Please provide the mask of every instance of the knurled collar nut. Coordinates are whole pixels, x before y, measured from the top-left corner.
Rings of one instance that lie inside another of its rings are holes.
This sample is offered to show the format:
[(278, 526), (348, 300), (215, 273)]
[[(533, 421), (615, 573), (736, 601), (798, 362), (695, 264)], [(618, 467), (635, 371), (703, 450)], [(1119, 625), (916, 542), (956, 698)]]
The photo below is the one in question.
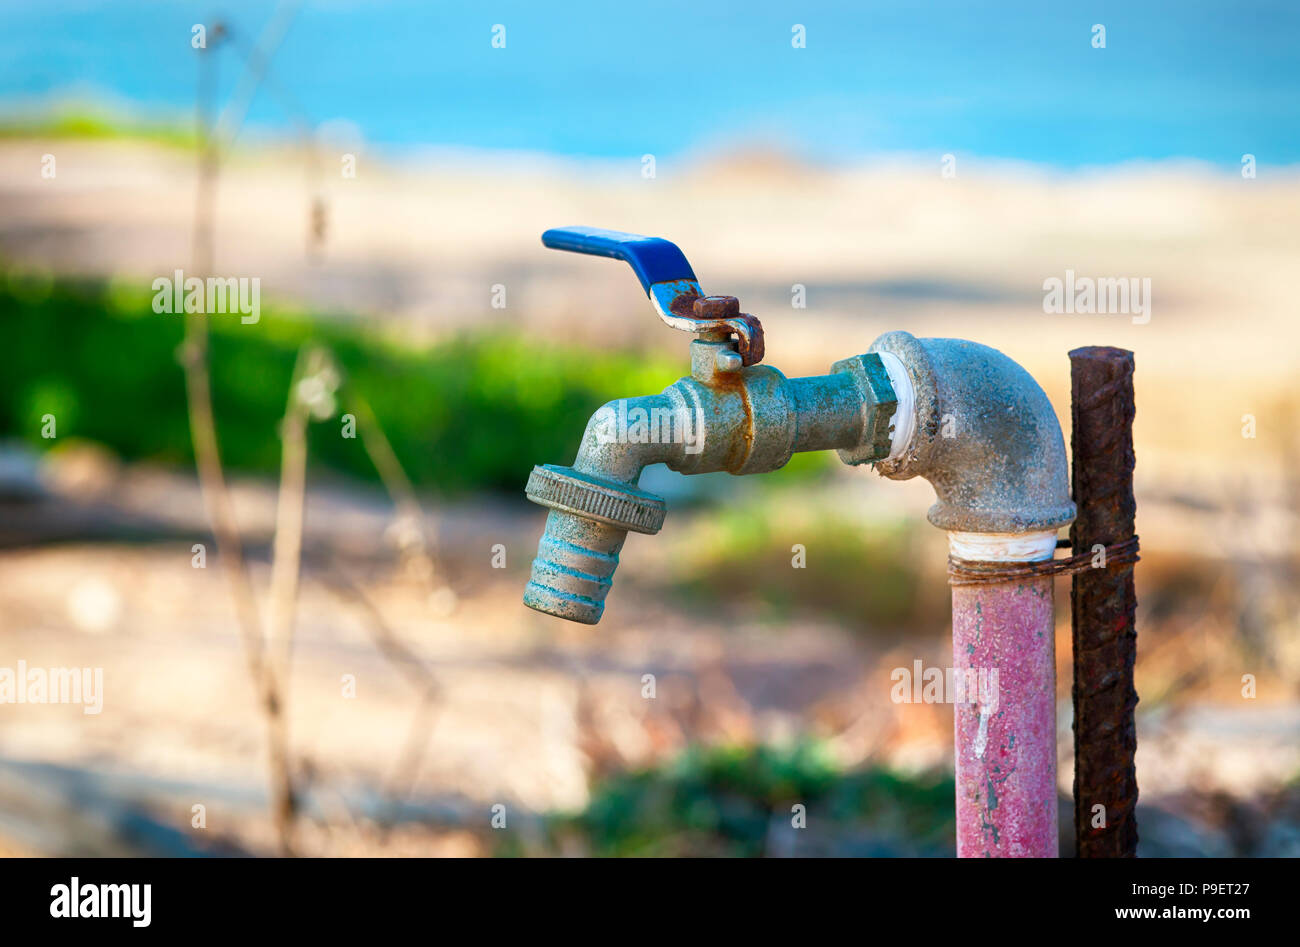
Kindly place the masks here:
[(891, 451), (891, 422), (897, 407), (897, 396), (882, 360), (875, 352), (836, 361), (832, 366), (832, 372), (843, 372), (853, 377), (863, 401), (865, 417), (861, 444), (852, 447), (838, 449), (837, 453), (844, 463), (851, 465), (873, 462), (887, 458)]
[(526, 489), (527, 496), (532, 501), (544, 506), (638, 533), (655, 534), (661, 529), (666, 515), (666, 504), (663, 499), (629, 484), (600, 478), (577, 471), (572, 468), (553, 465), (540, 465), (533, 468)]

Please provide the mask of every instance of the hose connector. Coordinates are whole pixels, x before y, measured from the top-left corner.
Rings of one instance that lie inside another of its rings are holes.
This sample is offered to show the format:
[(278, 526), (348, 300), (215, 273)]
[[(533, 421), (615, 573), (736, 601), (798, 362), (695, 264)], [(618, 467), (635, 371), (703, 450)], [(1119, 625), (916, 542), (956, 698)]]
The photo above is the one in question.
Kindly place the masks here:
[(666, 513), (665, 500), (630, 484), (586, 474), (569, 467), (542, 465), (534, 467), (525, 492), (530, 500), (551, 509), (524, 595), (524, 604), (541, 612), (585, 624), (598, 624), (618, 561), (618, 555), (629, 531), (654, 535), (662, 528)]

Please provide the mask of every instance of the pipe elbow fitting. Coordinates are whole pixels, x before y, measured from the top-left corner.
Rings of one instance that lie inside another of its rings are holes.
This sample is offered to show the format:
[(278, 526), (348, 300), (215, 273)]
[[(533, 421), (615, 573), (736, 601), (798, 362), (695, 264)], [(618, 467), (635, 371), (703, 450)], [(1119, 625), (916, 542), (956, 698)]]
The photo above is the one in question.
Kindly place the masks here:
[(1070, 495), (1064, 440), (1056, 414), (1041, 387), (1021, 366), (995, 349), (968, 341), (941, 338), (919, 339), (904, 331), (885, 333), (874, 342), (869, 351), (894, 355), (903, 366), (913, 387), (914, 422), (910, 438), (875, 467), (886, 478), (904, 480), (919, 476), (931, 482), (938, 500), (927, 513), (931, 524), (948, 531), (1015, 534), (1054, 530), (1074, 520), (1075, 508)]

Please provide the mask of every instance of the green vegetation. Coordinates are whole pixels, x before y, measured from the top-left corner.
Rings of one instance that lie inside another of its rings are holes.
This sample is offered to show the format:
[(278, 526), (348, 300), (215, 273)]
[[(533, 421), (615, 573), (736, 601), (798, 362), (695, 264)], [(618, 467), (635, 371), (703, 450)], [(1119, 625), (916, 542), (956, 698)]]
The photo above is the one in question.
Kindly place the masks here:
[[(290, 309), (264, 306), (260, 323), (243, 325), (236, 316), (211, 316), (211, 355), (215, 412), (224, 460), (232, 471), (273, 474), (281, 459), (276, 427), (283, 414), (296, 352), (307, 341), (329, 346), (355, 390), (369, 402), (412, 480), (420, 487), (447, 492), (481, 489), (520, 491), (533, 462), (570, 460), (593, 408), (613, 397), (661, 389), (679, 374), (674, 368), (631, 352), (594, 355), (579, 347), (535, 343), (507, 335), (458, 336), (418, 350), (352, 324), (315, 321)], [(153, 313), (150, 290), (133, 285), (59, 281), (11, 273), (0, 281), (0, 312), (7, 342), (0, 352), (0, 436), (20, 437), (38, 448), (50, 445), (40, 437), (42, 415), (55, 414), (60, 438), (74, 436), (105, 444), (123, 458), (184, 466), (192, 464), (183, 373), (175, 356), (183, 334), (182, 316)], [(313, 461), (337, 472), (369, 479), (375, 475), (359, 438), (343, 439), (338, 418), (314, 426), (311, 445)], [(347, 412), (346, 392), (339, 413)]]
[[(314, 319), (290, 307), (264, 304), (259, 323), (244, 325), (236, 315), (210, 316), (213, 398), (224, 463), (235, 472), (275, 474), (281, 458), (277, 434), (298, 349), (310, 341), (331, 349), (355, 391), (367, 400), (416, 487), (447, 493), (495, 489), (519, 494), (534, 462), (570, 462), (591, 411), (612, 398), (660, 390), (681, 375), (681, 365), (633, 352), (594, 352), (581, 346), (539, 342), (504, 333), (457, 335), (423, 348), (389, 338), (354, 321)], [(18, 437), (41, 449), (51, 444), (40, 436), (42, 416), (54, 414), (60, 438), (76, 437), (102, 443), (123, 458), (189, 467), (193, 463), (183, 374), (175, 354), (183, 336), (183, 316), (153, 313), (151, 291), (141, 285), (55, 279), (16, 271), (0, 276), (0, 317), (4, 322), (6, 343), (0, 350), (0, 437)], [(312, 427), (312, 463), (342, 474), (372, 480), (376, 476), (359, 438), (343, 438), (339, 418)], [(349, 411), (346, 390), (338, 414)]]
[[(547, 824), (547, 844), (561, 851), (577, 851), (600, 856), (755, 856), (774, 853), (849, 855), (952, 855), (954, 787), (950, 773), (910, 777), (877, 767), (844, 772), (836, 768), (819, 744), (805, 742), (787, 748), (759, 747), (694, 748), (664, 767), (614, 776), (597, 786), (588, 807), (577, 815), (552, 817)], [(792, 828), (792, 805), (805, 806), (806, 829)], [(502, 854), (518, 854), (517, 843), (505, 845)]]
[(96, 107), (71, 105), (24, 116), (10, 115), (0, 120), (0, 139), (62, 139), (139, 141), (179, 148), (194, 148), (198, 140), (190, 123), (180, 121), (172, 122), (150, 121), (114, 115)]

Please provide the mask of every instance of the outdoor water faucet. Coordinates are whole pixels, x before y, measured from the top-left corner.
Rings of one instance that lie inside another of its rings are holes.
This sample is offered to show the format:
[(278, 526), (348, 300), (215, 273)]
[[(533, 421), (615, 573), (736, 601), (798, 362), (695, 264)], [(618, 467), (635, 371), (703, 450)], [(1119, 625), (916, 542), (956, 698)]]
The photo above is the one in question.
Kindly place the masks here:
[(937, 494), (927, 519), (948, 533), (953, 580), (953, 677), (984, 673), (994, 689), (954, 702), (957, 850), (962, 857), (1057, 855), (1055, 642), (1052, 567), (1058, 529), (1074, 519), (1061, 426), (1043, 390), (1022, 366), (990, 347), (959, 339), (919, 339), (898, 330), (875, 339), (868, 353), (834, 362), (829, 375), (791, 379), (763, 363), (762, 326), (731, 297), (704, 296), (684, 255), (668, 241), (579, 227), (544, 233), (546, 246), (624, 259), (632, 265), (658, 314), (671, 326), (698, 334), (690, 347), (691, 373), (659, 394), (611, 402), (591, 417), (572, 467), (535, 466), (526, 489), (530, 499), (550, 509), (523, 602), (536, 610), (586, 624), (598, 623), (627, 532), (656, 533), (665, 519), (665, 501), (637, 487), (642, 468), (657, 462), (683, 473), (759, 473), (779, 469), (797, 451), (835, 449), (848, 464), (874, 463), (878, 473), (889, 479), (925, 478)]
[[(794, 452), (836, 449), (847, 464), (884, 460), (904, 448), (909, 440), (911, 384), (901, 362), (889, 353), (867, 353), (835, 362), (829, 375), (790, 379), (771, 366), (759, 364), (765, 355), (760, 320), (741, 311), (736, 297), (705, 296), (684, 254), (670, 241), (592, 228), (571, 227), (546, 231), (541, 239), (547, 247), (623, 259), (632, 266), (657, 313), (669, 326), (697, 334), (690, 346), (690, 373), (659, 394), (612, 401), (592, 415), (572, 467), (542, 465), (534, 467), (527, 485), (528, 498), (551, 509), (524, 596), (526, 606), (587, 625), (598, 623), (627, 532), (658, 533), (665, 518), (665, 501), (637, 486), (643, 468), (657, 462), (685, 474), (725, 471), (737, 475), (768, 472), (784, 467)], [(895, 424), (901, 390), (910, 408)]]

